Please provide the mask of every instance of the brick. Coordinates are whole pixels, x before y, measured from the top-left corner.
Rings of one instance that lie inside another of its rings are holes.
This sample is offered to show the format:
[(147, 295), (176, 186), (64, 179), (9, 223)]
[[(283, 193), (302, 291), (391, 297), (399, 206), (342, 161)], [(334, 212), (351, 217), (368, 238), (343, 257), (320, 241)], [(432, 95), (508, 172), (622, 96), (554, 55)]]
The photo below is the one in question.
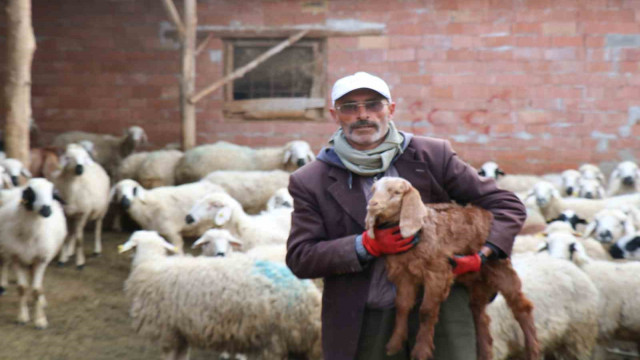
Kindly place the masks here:
[(574, 22), (568, 22), (564, 23), (546, 23), (542, 25), (542, 31), (543, 35), (548, 36), (571, 36), (577, 34), (577, 24)]
[(390, 45), (389, 37), (385, 36), (362, 36), (358, 38), (358, 48), (363, 49), (388, 49)]
[(512, 34), (525, 35), (523, 34), (530, 35), (538, 35), (542, 33), (542, 24), (536, 22), (532, 23), (527, 22), (525, 23), (512, 23), (511, 30)]
[(551, 116), (546, 112), (542, 111), (528, 110), (523, 110), (516, 113), (518, 121), (524, 124), (537, 124), (542, 123), (546, 124), (552, 122)]
[(558, 47), (580, 47), (584, 46), (584, 44), (583, 37), (579, 36), (573, 36), (569, 37), (552, 37), (551, 40), (551, 46)]
[(416, 59), (416, 53), (415, 49), (411, 48), (407, 48), (405, 49), (392, 49), (387, 51), (387, 61), (394, 62), (402, 62), (411, 61)]

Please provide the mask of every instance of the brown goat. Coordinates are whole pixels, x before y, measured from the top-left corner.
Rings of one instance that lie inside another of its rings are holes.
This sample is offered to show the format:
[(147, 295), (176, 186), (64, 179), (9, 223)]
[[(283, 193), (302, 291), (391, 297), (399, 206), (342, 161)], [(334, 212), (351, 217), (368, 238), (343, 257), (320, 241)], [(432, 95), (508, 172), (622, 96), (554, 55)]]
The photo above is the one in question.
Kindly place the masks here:
[(470, 205), (464, 207), (453, 204), (423, 204), (419, 192), (407, 181), (400, 178), (386, 177), (374, 183), (372, 196), (368, 204), (365, 222), (369, 237), (374, 237), (373, 227), (383, 224), (399, 224), (402, 236), (407, 237), (421, 230), (420, 240), (415, 247), (404, 253), (386, 256), (386, 267), (390, 281), (394, 283), (397, 289), (395, 326), (392, 335), (386, 347), (388, 355), (399, 351), (407, 339), (408, 327), (408, 316), (418, 297), (420, 287), (424, 287), (424, 296), (419, 310), (420, 323), (415, 345), (411, 354), (412, 359), (426, 360), (432, 357), (434, 349), (433, 338), (441, 303), (447, 298), (454, 280), (468, 287), (470, 294), (470, 306), (475, 322), (478, 360), (492, 360), (492, 340), (489, 330), (489, 318), (485, 310), (492, 296), (498, 291), (502, 294), (524, 332), (527, 359), (533, 360), (540, 356), (532, 312), (534, 306), (522, 293), (520, 280), (513, 268), (509, 259), (492, 260), (485, 263), (480, 272), (463, 274), (455, 278), (449, 260), (456, 254), (475, 254), (480, 250), (488, 237), (493, 216), (489, 211)]

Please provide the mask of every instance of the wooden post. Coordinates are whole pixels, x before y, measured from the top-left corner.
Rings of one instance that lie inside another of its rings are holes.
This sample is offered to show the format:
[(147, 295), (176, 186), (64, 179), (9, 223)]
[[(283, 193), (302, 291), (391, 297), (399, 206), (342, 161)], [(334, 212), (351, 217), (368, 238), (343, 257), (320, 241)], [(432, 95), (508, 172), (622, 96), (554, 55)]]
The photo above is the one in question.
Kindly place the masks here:
[(8, 24), (7, 29), (7, 65), (5, 91), (5, 98), (7, 111), (4, 138), (7, 157), (18, 159), (28, 168), (29, 164), (29, 125), (32, 114), (31, 103), (31, 68), (33, 57), (36, 47), (35, 38), (32, 23), (31, 0), (8, 0), (6, 8)]
[(185, 35), (182, 44), (182, 67), (181, 94), (180, 98), (181, 104), (182, 126), (182, 147), (183, 151), (189, 150), (195, 146), (196, 142), (196, 112), (195, 104), (188, 101), (193, 95), (195, 91), (195, 66), (197, 14), (197, 0), (184, 0), (184, 15)]

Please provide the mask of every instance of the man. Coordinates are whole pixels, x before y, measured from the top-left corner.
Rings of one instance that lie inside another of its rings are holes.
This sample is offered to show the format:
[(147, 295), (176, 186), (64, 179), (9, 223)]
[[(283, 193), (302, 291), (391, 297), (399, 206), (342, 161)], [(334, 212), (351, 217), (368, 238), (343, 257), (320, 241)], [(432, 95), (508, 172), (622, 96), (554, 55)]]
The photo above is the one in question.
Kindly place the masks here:
[[(514, 238), (521, 227), (526, 215), (523, 205), (513, 193), (498, 189), (492, 179), (480, 178), (474, 169), (459, 159), (447, 141), (418, 136), (398, 131), (392, 121), (395, 108), (388, 86), (381, 78), (362, 72), (337, 80), (332, 90), (332, 117), (340, 127), (329, 142), (331, 146), (321, 150), (317, 160), (291, 174), (289, 190), (294, 199), (291, 234), (288, 240), (287, 264), (299, 278), (324, 278), (322, 332), (324, 357), (331, 360), (354, 359), (408, 359), (417, 332), (418, 314), (416, 308), (410, 319), (410, 338), (405, 350), (392, 356), (385, 355), (385, 346), (393, 329), (395, 288), (387, 279), (383, 255), (409, 250), (419, 239), (419, 233), (403, 240), (397, 233), (396, 229), (376, 229), (375, 239), (369, 238), (364, 232), (364, 219), (373, 181), (382, 176), (397, 176), (407, 179), (420, 193), (424, 203), (450, 202), (471, 203), (491, 211), (494, 216), (490, 235), (480, 254), (468, 254), (452, 259), (452, 270), (457, 274), (479, 270), (482, 262), (510, 254)], [(443, 303), (435, 336), (435, 360), (475, 360), (475, 332), (466, 289), (460, 286), (454, 286), (448, 299)]]

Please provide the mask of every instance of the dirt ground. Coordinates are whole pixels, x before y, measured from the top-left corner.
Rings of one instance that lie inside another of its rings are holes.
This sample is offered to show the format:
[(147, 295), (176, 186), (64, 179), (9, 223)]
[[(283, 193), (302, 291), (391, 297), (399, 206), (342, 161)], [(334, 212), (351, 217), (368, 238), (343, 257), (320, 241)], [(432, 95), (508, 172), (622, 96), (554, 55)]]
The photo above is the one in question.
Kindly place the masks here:
[[(45, 294), (49, 306), (45, 309), (50, 326), (44, 330), (37, 330), (32, 322), (26, 325), (16, 324), (18, 304), (17, 290), (14, 282), (11, 283), (6, 293), (0, 297), (0, 359), (5, 360), (88, 360), (125, 359), (129, 360), (160, 359), (162, 355), (158, 346), (134, 333), (128, 314), (129, 305), (125, 299), (123, 291), (123, 283), (129, 273), (131, 259), (129, 255), (117, 255), (116, 246), (125, 242), (130, 234), (108, 232), (103, 235), (103, 255), (99, 257), (87, 257), (86, 267), (80, 271), (70, 264), (60, 268), (54, 261), (48, 266), (44, 281)], [(214, 353), (200, 350), (191, 350), (191, 360), (218, 359)], [(89, 233), (85, 233), (85, 249), (93, 250), (93, 236)]]

